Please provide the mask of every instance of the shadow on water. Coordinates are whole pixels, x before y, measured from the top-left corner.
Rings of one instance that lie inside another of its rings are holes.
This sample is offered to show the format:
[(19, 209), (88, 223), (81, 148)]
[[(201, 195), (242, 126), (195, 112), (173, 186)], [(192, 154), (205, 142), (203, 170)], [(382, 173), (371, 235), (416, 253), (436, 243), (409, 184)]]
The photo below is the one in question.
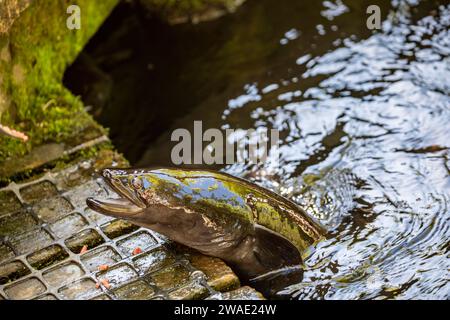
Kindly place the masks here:
[[(282, 295), (296, 299), (449, 298), (450, 180), (450, 85), (450, 6), (444, 1), (300, 1), (250, 0), (235, 13), (212, 22), (171, 27), (142, 15), (143, 10), (129, 3), (119, 6), (66, 74), (65, 83), (74, 93), (79, 94), (96, 118), (110, 130), (113, 142), (135, 166), (170, 164), (171, 132), (178, 127), (193, 131), (193, 120), (202, 120), (204, 128), (250, 128), (265, 127), (279, 129), (281, 141), (279, 166), (273, 168), (271, 160), (262, 166), (235, 164), (221, 168), (232, 174), (249, 178), (294, 200), (328, 227), (333, 237), (318, 244), (308, 255), (302, 279), (282, 289)], [(366, 7), (375, 2), (380, 6), (383, 18), (382, 30), (371, 32), (366, 27)]]
[[(256, 81), (262, 87), (303, 72), (304, 67), (294, 62), (301, 55), (318, 56), (338, 46), (332, 42), (352, 36), (365, 37), (370, 34), (365, 26), (366, 8), (371, 1), (352, 1), (352, 24), (345, 17), (330, 21), (322, 17), (315, 1), (287, 1), (283, 6), (277, 1), (260, 1), (250, 1), (234, 14), (212, 22), (195, 25), (182, 25), (170, 27), (155, 19), (146, 19), (136, 5), (124, 4), (117, 8), (74, 65), (66, 72), (65, 82), (72, 91), (83, 96), (88, 105), (92, 105), (97, 119), (111, 130), (111, 136), (118, 149), (126, 154), (128, 159), (135, 164), (164, 164), (170, 161), (170, 135), (174, 128), (192, 129), (192, 120), (202, 119), (205, 129), (211, 127), (218, 128), (228, 123), (235, 128), (248, 128), (254, 124), (235, 111), (223, 122), (222, 115), (232, 97), (240, 97), (244, 85), (248, 85), (247, 91), (251, 91)], [(317, 20), (327, 29), (339, 24), (341, 28), (320, 36), (317, 32)], [(304, 88), (317, 86), (319, 78), (296, 85)], [(266, 103), (271, 108), (278, 106), (276, 96), (268, 95)], [(386, 13), (390, 2), (383, 1), (380, 5)], [(258, 107), (256, 103), (250, 104), (249, 109)]]

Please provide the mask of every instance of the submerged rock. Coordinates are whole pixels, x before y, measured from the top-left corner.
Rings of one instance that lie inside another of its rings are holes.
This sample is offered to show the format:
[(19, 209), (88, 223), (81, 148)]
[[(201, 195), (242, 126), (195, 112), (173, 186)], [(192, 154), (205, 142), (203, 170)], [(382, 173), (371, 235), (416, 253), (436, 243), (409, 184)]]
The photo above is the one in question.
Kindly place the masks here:
[(189, 0), (183, 1), (161, 0), (140, 0), (140, 3), (147, 9), (150, 14), (155, 14), (172, 25), (189, 22), (194, 24), (202, 22), (216, 19), (228, 13), (232, 13), (241, 5), (246, 1), (244, 0)]

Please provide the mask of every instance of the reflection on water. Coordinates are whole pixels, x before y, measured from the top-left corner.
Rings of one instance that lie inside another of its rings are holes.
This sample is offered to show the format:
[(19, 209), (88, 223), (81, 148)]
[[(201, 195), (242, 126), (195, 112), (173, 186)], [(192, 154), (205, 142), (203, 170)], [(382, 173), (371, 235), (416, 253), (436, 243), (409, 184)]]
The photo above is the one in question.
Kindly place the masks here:
[[(170, 131), (178, 127), (192, 128), (192, 120), (204, 120), (204, 127), (237, 128), (266, 127), (281, 131), (280, 166), (227, 166), (225, 171), (252, 179), (289, 197), (304, 206), (330, 229), (332, 237), (318, 244), (305, 261), (307, 266), (302, 282), (287, 286), (282, 292), (296, 299), (324, 298), (328, 299), (383, 298), (450, 298), (449, 270), (450, 202), (450, 6), (434, 1), (378, 1), (383, 13), (382, 30), (372, 33), (365, 28), (365, 8), (373, 2), (342, 0), (318, 2), (288, 1), (281, 7), (279, 0), (250, 1), (234, 15), (205, 25), (176, 27), (168, 37), (177, 44), (171, 45), (171, 74), (163, 85), (150, 81), (129, 92), (130, 96), (142, 95), (138, 109), (128, 109), (127, 119), (133, 118), (132, 126), (112, 127), (120, 148), (127, 152), (126, 142), (141, 146), (128, 153), (136, 165), (168, 164), (170, 153)], [(153, 99), (161, 109), (170, 105), (178, 109), (177, 118), (167, 125), (173, 127), (155, 140), (147, 136), (144, 117), (155, 107), (145, 99), (145, 92), (158, 85), (159, 97)], [(143, 59), (128, 61), (111, 72), (115, 78), (131, 64), (150, 63)], [(138, 72), (136, 81), (145, 82), (148, 76)], [(113, 94), (110, 106), (118, 107)], [(155, 70), (167, 66), (154, 63)], [(113, 109), (106, 109), (109, 119)], [(125, 80), (116, 80), (118, 87)]]

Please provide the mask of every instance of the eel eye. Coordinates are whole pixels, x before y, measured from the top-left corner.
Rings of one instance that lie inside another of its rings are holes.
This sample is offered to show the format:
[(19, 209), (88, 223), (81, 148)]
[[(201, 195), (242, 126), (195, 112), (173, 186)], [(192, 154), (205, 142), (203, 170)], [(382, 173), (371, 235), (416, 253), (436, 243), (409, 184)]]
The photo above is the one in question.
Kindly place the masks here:
[(132, 185), (135, 189), (140, 190), (143, 188), (143, 183), (141, 178), (139, 177), (134, 177), (131, 182)]

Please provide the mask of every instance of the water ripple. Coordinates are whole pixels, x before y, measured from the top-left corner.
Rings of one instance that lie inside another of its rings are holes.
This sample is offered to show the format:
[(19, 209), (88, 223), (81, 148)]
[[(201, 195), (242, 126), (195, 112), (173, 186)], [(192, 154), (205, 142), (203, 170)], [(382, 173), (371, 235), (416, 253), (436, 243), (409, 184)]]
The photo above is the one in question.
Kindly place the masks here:
[[(411, 18), (411, 7), (418, 4), (402, 2), (398, 4), (398, 11), (384, 22), (382, 31), (360, 41), (344, 39), (344, 46), (317, 57), (303, 56), (294, 62), (307, 68), (298, 77), (301, 81), (286, 86), (273, 84), (261, 94), (261, 103), (252, 116), (258, 123), (279, 129), (284, 137), (281, 147), (281, 167), (272, 185), (266, 178), (256, 180), (296, 201), (326, 226), (334, 236), (318, 244), (306, 260), (307, 268), (302, 282), (287, 287), (283, 293), (299, 299), (386, 299), (435, 298), (448, 299), (450, 295), (449, 273), (450, 201), (449, 151), (450, 145), (450, 85), (447, 81), (450, 77), (450, 6), (441, 6), (433, 16), (426, 16), (416, 21)], [(277, 100), (288, 103), (274, 108), (267, 108), (266, 95), (273, 90), (287, 98)], [(315, 86), (303, 86), (302, 81), (314, 80)]]

